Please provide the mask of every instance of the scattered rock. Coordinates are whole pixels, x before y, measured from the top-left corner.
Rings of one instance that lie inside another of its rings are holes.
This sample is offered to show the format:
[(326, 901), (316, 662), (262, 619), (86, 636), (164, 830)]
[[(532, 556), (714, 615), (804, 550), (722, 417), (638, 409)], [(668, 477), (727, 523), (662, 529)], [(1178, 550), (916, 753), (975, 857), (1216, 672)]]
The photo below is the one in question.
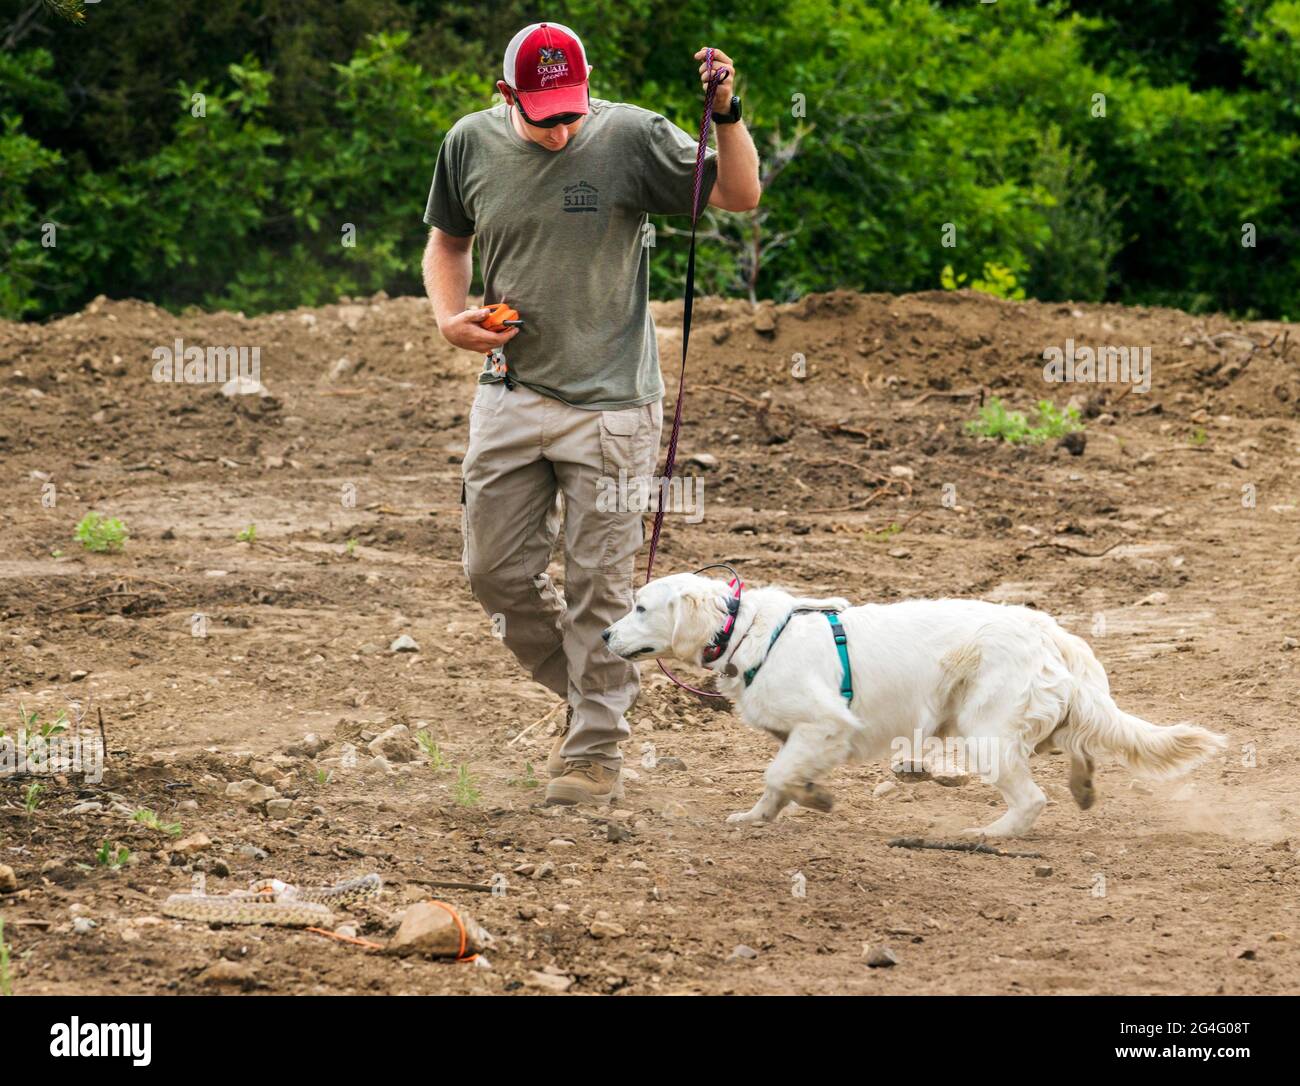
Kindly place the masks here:
[(555, 993), (562, 993), (567, 991), (574, 981), (571, 977), (532, 971), (526, 975), (524, 982), (525, 986), (533, 989)]
[(78, 804), (68, 811), (68, 815), (79, 815), (95, 813), (99, 812), (103, 810), (103, 803), (95, 801), (87, 801)]
[(867, 965), (872, 968), (890, 968), (898, 964), (899, 960), (894, 951), (888, 947), (881, 947), (872, 950), (867, 957)]
[(874, 798), (883, 798), (898, 790), (898, 785), (892, 781), (885, 781), (875, 787), (872, 794)]
[(410, 635), (404, 634), (396, 638), (391, 644), (389, 649), (390, 653), (414, 653), (420, 651), (417, 643)]
[(17, 891), (18, 885), (16, 874), (11, 866), (0, 864), (0, 893), (12, 893)]
[(244, 375), (239, 375), (232, 378), (220, 387), (221, 395), (227, 398), (249, 396), (270, 397), (270, 393), (266, 386), (259, 381)]
[(758, 952), (747, 945), (743, 944), (738, 944), (727, 958), (728, 961), (737, 960), (751, 960), (758, 957)]
[(760, 306), (753, 318), (753, 329), (760, 334), (767, 336), (774, 334), (776, 327), (776, 314), (773, 306), (764, 304)]
[(1292, 636), (1285, 636), (1282, 641), (1281, 648), (1284, 651), (1289, 651), (1300, 648), (1300, 640)]
[(612, 843), (618, 843), (630, 840), (633, 835), (629, 830), (613, 821), (608, 821), (606, 824), (606, 840)]
[(269, 799), (266, 804), (266, 811), (269, 818), (276, 820), (283, 820), (290, 816), (292, 805), (292, 801), (285, 798)]
[(895, 559), (903, 560), (911, 557), (911, 552), (907, 548), (901, 547), (896, 547), (888, 550), (888, 556)]
[(606, 920), (595, 920), (589, 927), (589, 934), (594, 938), (600, 939), (605, 938), (618, 938), (626, 935), (626, 930), (619, 924)]
[(186, 855), (191, 855), (212, 848), (212, 842), (206, 834), (200, 832), (186, 837), (172, 845), (172, 851)]
[(1232, 465), (1242, 470), (1248, 469), (1248, 461), (1245, 454), (1237, 453), (1232, 456), (1230, 461)]
[(374, 757), (383, 757), (392, 762), (407, 762), (415, 760), (416, 748), (409, 729), (406, 725), (397, 724), (391, 727), (379, 735), (367, 745), (367, 749)]
[(1169, 599), (1168, 594), (1162, 591), (1156, 591), (1141, 599), (1138, 603), (1139, 606), (1152, 606), (1163, 605), (1167, 603)]
[(286, 748), (286, 753), (294, 756), (314, 758), (326, 748), (328, 744), (321, 736), (315, 733), (307, 733), (299, 742)]
[(235, 962), (224, 958), (216, 961), (201, 972), (197, 979), (198, 983), (205, 986), (238, 986), (244, 988), (250, 987), (256, 980), (255, 970), (247, 963)]
[[(490, 940), (487, 935), (472, 918), (463, 912), (459, 913), (459, 920), (446, 908), (429, 901), (419, 901), (408, 907), (404, 913), (399, 928), (387, 945), (386, 952), (400, 956), (418, 955), (430, 957), (449, 957), (468, 956), (485, 947)], [(462, 947), (462, 928), (464, 943)]]
[(228, 784), (225, 790), (225, 796), (245, 803), (251, 806), (260, 804), (274, 798), (278, 795), (276, 789), (253, 779), (246, 779)]
[(1053, 873), (1053, 868), (1048, 865), (1036, 865), (1034, 868), (1034, 876), (1042, 878), (1050, 877)]
[(685, 771), (687, 767), (683, 760), (677, 757), (670, 756), (656, 759), (654, 768), (675, 771)]
[(907, 479), (913, 479), (915, 475), (914, 469), (908, 466), (902, 465), (894, 465), (890, 467), (890, 473), (892, 477)]
[(240, 845), (237, 851), (239, 855), (245, 858), (261, 861), (268, 859), (268, 853), (264, 850), (256, 846), (249, 844)]
[(1085, 432), (1080, 430), (1070, 432), (1062, 436), (1059, 442), (1059, 446), (1065, 449), (1073, 456), (1080, 456), (1085, 452), (1087, 438)]
[(688, 465), (697, 467), (707, 471), (717, 469), (719, 462), (717, 457), (711, 454), (705, 453), (696, 453), (688, 457), (685, 462)]

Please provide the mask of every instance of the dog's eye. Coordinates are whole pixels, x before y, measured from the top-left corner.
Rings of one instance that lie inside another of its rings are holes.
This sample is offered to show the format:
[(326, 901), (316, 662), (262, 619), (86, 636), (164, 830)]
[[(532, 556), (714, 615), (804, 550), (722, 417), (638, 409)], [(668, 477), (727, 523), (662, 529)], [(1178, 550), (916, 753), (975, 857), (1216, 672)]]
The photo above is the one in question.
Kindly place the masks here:
[(641, 605), (637, 605), (634, 610), (638, 613), (644, 613), (646, 609)]

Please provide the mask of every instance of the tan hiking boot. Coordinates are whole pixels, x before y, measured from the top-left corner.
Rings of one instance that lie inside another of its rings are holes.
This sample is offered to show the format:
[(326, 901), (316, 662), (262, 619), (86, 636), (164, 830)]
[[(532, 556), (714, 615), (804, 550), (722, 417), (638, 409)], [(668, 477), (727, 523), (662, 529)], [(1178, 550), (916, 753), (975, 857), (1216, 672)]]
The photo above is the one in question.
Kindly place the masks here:
[(563, 775), (566, 768), (566, 763), (560, 752), (568, 736), (569, 729), (572, 723), (573, 710), (571, 706), (566, 711), (565, 724), (555, 739), (550, 750), (546, 765), (549, 778), (554, 779)]
[(566, 773), (550, 781), (546, 793), (546, 805), (605, 804), (623, 798), (624, 793), (620, 769), (609, 769), (589, 761), (572, 761), (567, 763)]

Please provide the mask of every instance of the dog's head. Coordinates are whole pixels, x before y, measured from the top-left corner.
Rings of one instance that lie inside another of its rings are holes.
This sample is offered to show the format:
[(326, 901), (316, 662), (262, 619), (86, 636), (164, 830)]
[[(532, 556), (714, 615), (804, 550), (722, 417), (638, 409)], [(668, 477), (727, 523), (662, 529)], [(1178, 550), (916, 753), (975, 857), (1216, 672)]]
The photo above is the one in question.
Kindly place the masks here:
[(626, 659), (648, 659), (665, 656), (698, 664), (703, 651), (713, 636), (723, 626), (728, 614), (728, 601), (735, 592), (726, 582), (692, 574), (677, 574), (654, 580), (637, 591), (633, 611), (606, 629), (602, 635), (611, 651)]

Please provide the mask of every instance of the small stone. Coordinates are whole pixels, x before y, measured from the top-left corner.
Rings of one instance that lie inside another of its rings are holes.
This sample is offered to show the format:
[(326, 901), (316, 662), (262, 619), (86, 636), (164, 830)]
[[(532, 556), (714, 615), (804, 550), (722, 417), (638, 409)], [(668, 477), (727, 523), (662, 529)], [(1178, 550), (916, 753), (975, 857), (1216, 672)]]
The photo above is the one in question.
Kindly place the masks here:
[(367, 749), (373, 756), (386, 758), (391, 762), (408, 762), (414, 760), (417, 749), (407, 726), (398, 724), (384, 731), (367, 745)]
[(194, 854), (212, 848), (212, 842), (205, 833), (197, 833), (186, 837), (172, 845), (172, 851), (186, 855)]
[(1085, 452), (1087, 438), (1085, 432), (1080, 430), (1067, 433), (1060, 439), (1059, 446), (1065, 449), (1073, 456), (1080, 456)]
[(895, 559), (904, 560), (911, 557), (911, 552), (907, 548), (901, 547), (896, 547), (888, 550), (888, 556)]
[(225, 796), (245, 803), (251, 806), (260, 804), (274, 798), (278, 795), (276, 789), (252, 779), (247, 779), (236, 782), (230, 782), (225, 789)]
[(528, 903), (524, 903), (519, 906), (517, 910), (517, 914), (520, 919), (527, 921), (532, 920), (538, 917), (541, 911), (539, 905)]
[(1167, 604), (1169, 597), (1167, 593), (1160, 591), (1156, 591), (1141, 599), (1138, 603), (1139, 606), (1155, 606)]
[(0, 864), (0, 893), (12, 893), (17, 891), (18, 885), (16, 874), (11, 866)]
[(881, 947), (871, 951), (867, 958), (867, 965), (872, 968), (890, 968), (898, 964), (899, 960), (893, 950), (887, 947)]
[(75, 934), (87, 934), (93, 930), (97, 925), (93, 919), (85, 916), (76, 916), (72, 922), (72, 927)]
[(88, 671), (78, 669), (70, 672), (69, 677), (70, 681), (76, 682), (85, 679), (89, 673)]
[(409, 634), (402, 634), (392, 642), (389, 649), (390, 653), (415, 653), (420, 651), (417, 643)]
[(562, 993), (567, 991), (573, 982), (571, 977), (532, 971), (527, 974), (524, 981), (525, 986), (533, 989), (557, 993)]
[(728, 957), (727, 961), (738, 960), (751, 960), (758, 957), (758, 952), (747, 945), (743, 944), (738, 944)]
[(903, 465), (894, 465), (890, 467), (890, 473), (892, 477), (907, 479), (913, 479), (915, 475), (914, 469), (909, 466)]
[(1300, 648), (1300, 640), (1292, 636), (1287, 635), (1283, 639), (1281, 645), (1282, 651), (1291, 651)]
[(95, 813), (102, 811), (103, 807), (102, 803), (95, 801), (87, 801), (78, 804), (69, 810), (67, 814), (74, 815), (79, 815)]
[(1245, 455), (1241, 453), (1237, 453), (1232, 456), (1230, 461), (1232, 465), (1242, 470), (1248, 469), (1248, 461)]
[(209, 861), (209, 873), (217, 877), (227, 878), (231, 876), (231, 869), (228, 863), (221, 859), (213, 859)]
[(608, 842), (615, 843), (619, 843), (631, 840), (632, 834), (629, 830), (612, 821), (606, 822), (606, 838)]
[(284, 798), (270, 799), (266, 804), (266, 809), (268, 817), (275, 820), (282, 820), (288, 818), (291, 812), (292, 804), (291, 800)]
[(1034, 876), (1042, 878), (1050, 877), (1053, 873), (1053, 868), (1048, 865), (1036, 865), (1034, 868)]
[(605, 938), (617, 938), (626, 935), (626, 930), (619, 924), (606, 920), (595, 920), (589, 927), (589, 934), (594, 938), (600, 939)]
[(885, 781), (875, 787), (872, 794), (874, 798), (882, 798), (896, 791), (898, 787), (896, 783), (892, 781)]
[(687, 465), (698, 467), (707, 471), (716, 469), (719, 465), (719, 461), (717, 457), (708, 453), (695, 453), (688, 457), (685, 461)]
[(765, 335), (772, 335), (776, 329), (776, 320), (774, 307), (765, 305), (759, 308), (753, 318), (753, 327), (756, 332)]
[(230, 398), (255, 395), (261, 397), (271, 396), (269, 390), (259, 381), (245, 375), (238, 375), (223, 384), (220, 391), (222, 396)]
[(321, 736), (315, 733), (307, 733), (299, 742), (288, 747), (286, 751), (289, 755), (314, 758), (325, 749), (328, 744)]
[(249, 844), (240, 845), (237, 851), (242, 857), (259, 861), (268, 859), (268, 853), (264, 850), (256, 846)]
[(532, 876), (533, 881), (539, 881), (546, 878), (553, 877), (555, 872), (555, 867), (554, 863), (547, 861), (538, 866)]
[(231, 961), (223, 958), (216, 961), (200, 973), (197, 979), (199, 984), (207, 986), (223, 986), (227, 985), (243, 987), (249, 987), (255, 980), (255, 972), (250, 964)]

